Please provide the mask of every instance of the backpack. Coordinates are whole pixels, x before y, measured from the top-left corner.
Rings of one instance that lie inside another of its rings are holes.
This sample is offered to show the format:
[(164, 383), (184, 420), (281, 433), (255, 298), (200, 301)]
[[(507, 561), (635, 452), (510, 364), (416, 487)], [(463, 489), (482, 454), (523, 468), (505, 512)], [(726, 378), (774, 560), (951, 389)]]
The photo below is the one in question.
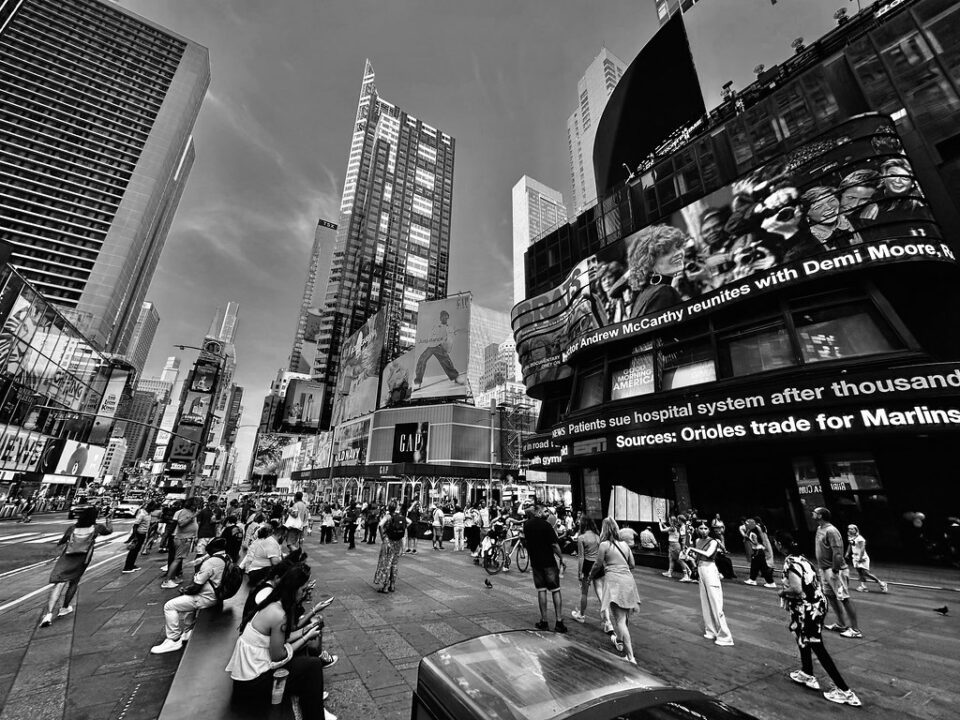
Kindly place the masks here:
[(233, 597), (239, 590), (243, 582), (243, 572), (235, 562), (229, 556), (224, 553), (218, 553), (211, 557), (216, 557), (222, 560), (225, 565), (222, 576), (221, 582), (218, 586), (211, 583), (218, 601), (222, 602)]
[(390, 520), (385, 529), (387, 537), (391, 540), (396, 541), (402, 540), (406, 533), (406, 519), (398, 512), (394, 512)]

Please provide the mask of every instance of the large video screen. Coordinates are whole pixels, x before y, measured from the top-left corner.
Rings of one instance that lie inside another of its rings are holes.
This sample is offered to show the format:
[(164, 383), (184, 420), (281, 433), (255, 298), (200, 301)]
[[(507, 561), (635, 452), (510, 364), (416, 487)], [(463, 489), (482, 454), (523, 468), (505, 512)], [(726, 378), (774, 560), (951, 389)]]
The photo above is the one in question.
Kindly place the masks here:
[(363, 326), (349, 337), (345, 342), (342, 350), (338, 377), (332, 408), (332, 425), (372, 412), (376, 408), (377, 398), (377, 389), (381, 368), (380, 364), (387, 330), (386, 311), (382, 310), (366, 320)]
[(847, 120), (829, 132), (711, 194), (680, 209), (665, 222), (648, 226), (578, 263), (561, 286), (518, 304), (511, 313), (518, 353), (527, 387), (569, 375), (564, 359), (590, 345), (639, 335), (709, 312), (765, 290), (871, 264), (918, 259), (954, 260), (949, 248), (939, 242), (940, 234), (891, 121), (877, 114)]

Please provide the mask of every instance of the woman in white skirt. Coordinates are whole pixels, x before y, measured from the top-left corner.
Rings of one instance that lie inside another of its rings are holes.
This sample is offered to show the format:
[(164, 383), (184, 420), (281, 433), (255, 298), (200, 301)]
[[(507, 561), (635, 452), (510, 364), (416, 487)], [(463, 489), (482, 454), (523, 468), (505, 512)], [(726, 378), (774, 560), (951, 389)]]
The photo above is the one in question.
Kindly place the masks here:
[(860, 592), (868, 592), (866, 581), (871, 579), (880, 586), (882, 593), (888, 593), (887, 583), (879, 579), (870, 569), (870, 559), (866, 549), (866, 538), (860, 533), (857, 525), (851, 524), (847, 527), (848, 535), (847, 560), (857, 570), (859, 577), (859, 584), (856, 590)]
[(716, 539), (709, 536), (709, 529), (705, 521), (699, 521), (696, 530), (697, 539), (694, 546), (689, 547), (684, 551), (687, 556), (696, 561), (699, 579), (701, 607), (704, 623), (704, 637), (713, 641), (720, 646), (733, 646), (734, 642), (726, 621), (723, 609), (723, 597), (720, 575), (715, 562), (716, 555), (719, 549), (719, 545)]

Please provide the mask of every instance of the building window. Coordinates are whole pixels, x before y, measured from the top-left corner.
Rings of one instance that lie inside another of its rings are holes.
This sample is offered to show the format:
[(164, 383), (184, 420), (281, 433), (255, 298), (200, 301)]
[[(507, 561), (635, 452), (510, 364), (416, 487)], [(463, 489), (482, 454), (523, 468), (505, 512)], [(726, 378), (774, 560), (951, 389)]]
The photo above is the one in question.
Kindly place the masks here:
[(418, 244), (425, 247), (429, 247), (431, 242), (430, 229), (415, 223), (410, 224), (409, 239)]
[(600, 405), (603, 401), (604, 377), (603, 368), (599, 367), (586, 373), (580, 377), (577, 386), (577, 390), (573, 398), (571, 410), (579, 410)]
[(886, 332), (866, 302), (829, 308), (795, 313), (794, 320), (800, 350), (804, 363), (813, 363), (895, 351), (899, 346), (890, 332)]
[(717, 378), (712, 346), (707, 342), (692, 343), (665, 348), (661, 351), (661, 390), (665, 391), (698, 384), (715, 381)]
[(655, 392), (654, 355), (652, 351), (652, 343), (646, 343), (636, 349), (632, 356), (610, 363), (610, 375), (611, 381), (610, 400), (617, 400), (649, 394)]
[(437, 158), (437, 152), (435, 148), (421, 143), (418, 146), (417, 152), (420, 158), (432, 164), (436, 164)]
[(412, 208), (414, 212), (427, 217), (433, 217), (433, 202), (416, 194), (413, 197)]
[(432, 192), (435, 186), (435, 175), (418, 167), (416, 168), (415, 179), (416, 183), (421, 186)]
[(419, 278), (427, 279), (429, 265), (428, 261), (414, 255), (408, 255), (406, 262), (406, 269), (409, 274)]
[(721, 365), (725, 376), (738, 377), (796, 365), (796, 361), (791, 345), (789, 335), (782, 320), (775, 319), (760, 327), (749, 327), (720, 340), (721, 356)]

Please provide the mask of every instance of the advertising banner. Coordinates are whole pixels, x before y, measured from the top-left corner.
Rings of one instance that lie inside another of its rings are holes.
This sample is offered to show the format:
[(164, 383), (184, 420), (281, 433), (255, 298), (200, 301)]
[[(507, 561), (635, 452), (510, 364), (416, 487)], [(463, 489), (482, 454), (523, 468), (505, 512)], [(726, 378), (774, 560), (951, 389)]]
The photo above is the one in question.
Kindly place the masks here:
[(5, 471), (22, 472), (32, 471), (38, 467), (43, 456), (45, 446), (49, 438), (41, 434), (19, 430), (15, 427), (5, 426), (0, 430), (0, 469)]
[(588, 455), (600, 446), (605, 451), (691, 446), (738, 440), (800, 438), (830, 434), (934, 430), (956, 430), (960, 423), (960, 363), (939, 363), (815, 377), (792, 379), (789, 388), (773, 382), (759, 383), (735, 392), (691, 392), (688, 397), (646, 403), (623, 410), (602, 411), (553, 427), (552, 442), (568, 447), (573, 455)]
[(318, 428), (323, 405), (325, 386), (321, 383), (315, 381), (299, 379), (289, 381), (284, 397), (284, 404), (277, 423), (280, 431), (284, 433), (292, 433), (313, 432)]
[(105, 452), (105, 447), (86, 443), (81, 443), (71, 440), (67, 440), (53, 474), (74, 476), (95, 477), (100, 469)]
[(415, 349), (411, 349), (390, 361), (383, 370), (379, 403), (378, 407), (390, 407), (398, 405), (410, 399), (412, 392), (412, 387), (417, 355)]
[(402, 423), (395, 425), (392, 455), (392, 463), (428, 463), (428, 444), (429, 422), (421, 423)]
[(411, 392), (411, 399), (455, 397), (467, 397), (469, 389), (466, 380), (470, 356), (469, 341), (472, 294), (465, 293), (436, 301), (427, 301), (419, 303)]
[(298, 438), (294, 435), (272, 434), (263, 433), (258, 435), (256, 448), (254, 454), (253, 468), (252, 473), (260, 476), (277, 475), (281, 466), (284, 447), (297, 442)]
[(192, 391), (188, 391), (184, 401), (182, 414), (180, 420), (180, 424), (203, 425), (209, 412), (212, 396), (210, 393), (203, 393)]
[(89, 436), (90, 443), (104, 443), (108, 440), (119, 404), (130, 373), (126, 370), (114, 369), (111, 373)]
[(563, 363), (579, 350), (655, 331), (771, 289), (874, 264), (919, 260), (956, 262), (952, 250), (940, 240), (940, 235), (891, 120), (872, 114), (845, 121), (831, 131), (701, 199), (682, 208), (661, 223), (643, 228), (578, 263), (560, 287), (520, 303), (512, 311), (512, 323), (527, 387), (570, 375)]
[(189, 387), (190, 391), (205, 393), (212, 393), (215, 388), (219, 364), (214, 362), (205, 362), (199, 359), (195, 364)]
[(365, 418), (356, 422), (343, 425), (336, 430), (332, 450), (332, 459), (333, 465), (361, 465), (365, 463), (370, 431), (370, 418)]
[(197, 459), (204, 432), (203, 426), (184, 424), (179, 424), (175, 432), (178, 434), (171, 436), (168, 446), (170, 450), (168, 460), (173, 461), (191, 461)]
[(361, 328), (346, 340), (341, 355), (339, 371), (333, 404), (331, 424), (336, 425), (345, 421), (373, 411), (377, 404), (377, 392), (381, 369), (380, 365), (387, 327), (385, 310), (381, 310), (367, 320)]

